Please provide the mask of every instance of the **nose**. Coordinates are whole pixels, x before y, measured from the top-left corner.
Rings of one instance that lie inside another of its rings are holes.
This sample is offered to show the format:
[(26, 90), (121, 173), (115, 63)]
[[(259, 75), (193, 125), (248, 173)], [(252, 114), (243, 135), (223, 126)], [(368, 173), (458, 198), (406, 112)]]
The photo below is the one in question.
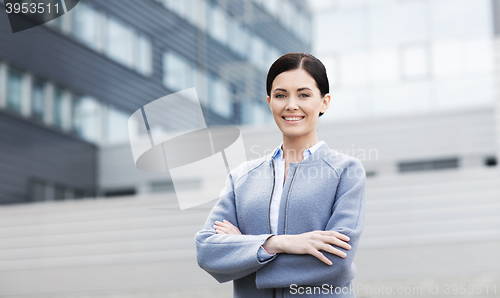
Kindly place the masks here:
[(286, 106), (286, 110), (296, 110), (298, 109), (297, 98), (296, 100), (295, 96), (290, 96)]

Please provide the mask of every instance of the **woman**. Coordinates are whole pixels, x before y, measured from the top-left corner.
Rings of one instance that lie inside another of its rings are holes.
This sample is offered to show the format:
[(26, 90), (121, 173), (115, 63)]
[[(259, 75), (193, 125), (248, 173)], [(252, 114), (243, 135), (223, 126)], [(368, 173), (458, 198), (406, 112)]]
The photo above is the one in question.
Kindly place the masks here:
[(267, 99), (275, 121), (282, 133), (283, 141), (272, 154), (240, 165), (229, 174), (223, 194), (212, 210), (203, 229), (196, 234), (197, 264), (220, 282), (233, 280), (233, 297), (355, 297), (352, 283), (355, 273), (353, 259), (363, 227), (365, 211), (365, 171), (358, 159), (330, 150), (324, 141), (319, 142), (316, 131), (318, 118), (328, 109), (330, 101), (329, 86), (324, 65), (314, 56), (304, 53), (289, 53), (276, 60), (269, 70), (266, 83)]

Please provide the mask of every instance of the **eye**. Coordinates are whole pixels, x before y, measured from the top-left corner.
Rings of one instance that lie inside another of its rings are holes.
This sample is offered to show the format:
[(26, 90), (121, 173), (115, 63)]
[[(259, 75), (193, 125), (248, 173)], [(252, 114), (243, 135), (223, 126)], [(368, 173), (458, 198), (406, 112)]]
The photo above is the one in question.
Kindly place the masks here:
[(301, 94), (300, 93), (300, 97), (305, 98), (310, 97), (310, 95), (305, 93)]
[(275, 98), (283, 98), (284, 96), (284, 94), (277, 94), (276, 93)]

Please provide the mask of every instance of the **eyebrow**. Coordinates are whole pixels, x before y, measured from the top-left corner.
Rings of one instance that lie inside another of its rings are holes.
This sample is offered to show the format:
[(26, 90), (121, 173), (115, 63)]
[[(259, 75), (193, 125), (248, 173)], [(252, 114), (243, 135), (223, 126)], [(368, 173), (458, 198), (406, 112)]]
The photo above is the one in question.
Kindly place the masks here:
[[(303, 90), (307, 89), (312, 91), (313, 90), (307, 87), (303, 87), (296, 90), (299, 91), (299, 92)], [(272, 92), (278, 91), (282, 91), (286, 92), (287, 90), (281, 88), (277, 88)]]

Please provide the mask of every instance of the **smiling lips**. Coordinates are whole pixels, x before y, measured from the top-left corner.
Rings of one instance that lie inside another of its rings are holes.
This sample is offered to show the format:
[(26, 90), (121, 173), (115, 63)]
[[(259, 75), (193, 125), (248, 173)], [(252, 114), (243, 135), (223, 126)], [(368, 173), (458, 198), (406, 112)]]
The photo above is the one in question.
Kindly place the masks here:
[(306, 116), (298, 115), (284, 115), (286, 116), (282, 116), (282, 120), (283, 118), (285, 122), (289, 124), (295, 124), (301, 122), (305, 117)]

